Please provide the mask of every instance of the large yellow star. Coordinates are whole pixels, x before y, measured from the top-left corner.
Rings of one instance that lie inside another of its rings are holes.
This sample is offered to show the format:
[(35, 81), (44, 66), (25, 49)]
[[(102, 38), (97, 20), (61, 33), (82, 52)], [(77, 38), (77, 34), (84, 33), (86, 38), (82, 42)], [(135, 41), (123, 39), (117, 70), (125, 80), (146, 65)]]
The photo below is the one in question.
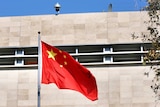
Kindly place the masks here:
[(49, 58), (53, 58), (51, 59), (55, 60), (55, 55), (56, 57), (57, 53), (53, 52), (52, 48), (51, 51), (48, 51), (47, 49), (48, 57)]

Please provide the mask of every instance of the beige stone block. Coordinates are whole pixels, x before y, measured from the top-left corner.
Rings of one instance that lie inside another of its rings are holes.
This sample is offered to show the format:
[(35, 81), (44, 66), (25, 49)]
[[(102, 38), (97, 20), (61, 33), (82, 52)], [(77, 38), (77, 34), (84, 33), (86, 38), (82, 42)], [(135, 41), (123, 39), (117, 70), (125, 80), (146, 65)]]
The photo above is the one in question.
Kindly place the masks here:
[[(31, 100), (36, 100), (37, 98), (37, 87), (32, 88), (34, 87), (32, 87), (29, 91), (28, 95), (28, 99)], [(35, 86), (36, 86), (36, 85), (35, 84)]]
[(17, 21), (11, 21), (10, 24), (11, 28), (12, 26), (16, 27), (20, 27), (21, 25), (21, 21), (19, 20)]
[[(13, 90), (17, 89), (18, 84), (14, 82), (9, 82), (8, 89), (9, 90)], [(12, 81), (11, 79), (10, 81)]]
[(28, 73), (23, 73), (21, 74), (25, 74), (27, 75), (23, 76), (20, 74), (19, 73), (18, 82), (21, 83), (28, 83), (29, 82), (29, 78)]
[(17, 96), (18, 92), (17, 94), (17, 89), (8, 89), (7, 92), (8, 90), (7, 95), (7, 100), (12, 101), (14, 100), (15, 102), (17, 100)]
[(120, 104), (132, 104), (132, 98), (120, 98)]
[(19, 41), (17, 42), (9, 42), (9, 45), (7, 46), (20, 46)]
[(8, 73), (4, 71), (1, 71), (0, 74), (1, 72), (0, 79), (1, 77), (0, 81), (7, 78), (8, 77)]
[(107, 37), (107, 30), (99, 32), (96, 34), (96, 39), (104, 39), (106, 42), (108, 38), (107, 39), (108, 35)]
[(65, 43), (70, 42), (72, 42), (74, 44), (76, 37), (75, 35), (67, 34), (68, 35), (63, 35), (65, 36), (61, 37)]
[(123, 77), (121, 74), (120, 79), (120, 97), (123, 98), (131, 98), (132, 96), (132, 80), (131, 76), (125, 75), (127, 76), (123, 75)]
[(2, 101), (4, 100), (1, 100), (0, 107), (6, 107), (7, 105), (7, 101), (6, 100)]
[(102, 32), (104, 33), (100, 33), (96, 35), (96, 40), (99, 41), (97, 40), (101, 39), (107, 40), (108, 35), (107, 37), (107, 32)]
[(17, 100), (11, 100), (7, 101), (7, 106), (5, 107), (17, 107), (18, 105), (17, 104)]
[(7, 89), (8, 85), (7, 87), (6, 81), (8, 80), (1, 80), (0, 82), (1, 86), (0, 87), (0, 91), (2, 91), (2, 92)]
[(37, 105), (37, 101), (33, 100), (18, 100), (18, 107), (27, 107), (25, 106), (30, 107), (35, 107), (33, 106)]
[(18, 95), (18, 100), (28, 100), (28, 98), (29, 100), (28, 95)]
[(18, 95), (28, 95), (28, 89), (19, 89), (18, 91)]
[[(62, 27), (64, 29), (63, 25), (53, 25), (51, 31), (52, 29), (52, 35), (49, 36), (56, 36), (54, 35), (59, 36), (64, 36), (63, 33)], [(43, 32), (42, 33), (45, 37), (45, 32)]]
[(118, 92), (109, 92), (109, 104), (114, 104), (118, 103), (119, 105), (120, 101), (120, 93)]
[[(55, 83), (51, 83), (51, 84), (41, 84), (42, 87), (45, 87), (44, 89), (47, 89), (49, 93), (52, 93), (55, 94), (56, 93), (59, 94), (59, 92), (61, 92), (61, 91), (65, 91), (65, 90), (62, 89), (62, 90), (59, 89)], [(46, 91), (45, 90), (44, 91), (46, 93)], [(53, 90), (55, 90), (53, 91)], [(66, 91), (67, 91), (67, 90)]]
[[(23, 31), (30, 30), (31, 22), (30, 20), (21, 20), (21, 24), (20, 22), (21, 26), (21, 31)], [(26, 16), (26, 18), (27, 18), (27, 17)], [(29, 18), (28, 17), (28, 19), (29, 19)]]
[[(97, 32), (95, 34), (99, 32), (101, 32), (101, 30), (97, 30), (97, 27), (101, 27), (97, 25), (98, 24), (92, 23), (90, 24), (85, 24), (85, 29), (83, 30), (86, 30), (82, 32), (85, 33), (89, 35), (89, 36), (93, 36), (91, 35), (95, 33), (92, 32), (95, 31)], [(77, 31), (77, 30), (76, 29), (76, 31)], [(84, 35), (83, 34), (83, 36), (84, 36)]]
[[(74, 25), (72, 24), (64, 24), (63, 27), (64, 28), (60, 31), (63, 32), (63, 36), (72, 35), (74, 34)], [(52, 33), (54, 33), (53, 31)]]
[(146, 17), (146, 12), (132, 12), (135, 14), (128, 13), (130, 17), (130, 21), (134, 22), (135, 21), (139, 21), (143, 19), (144, 17), (145, 15)]
[(41, 31), (46, 35), (44, 36), (49, 35), (53, 34), (52, 33), (52, 23), (51, 25), (52, 21), (48, 20), (49, 21), (44, 20), (46, 21), (42, 21), (41, 24)]
[(11, 18), (12, 17), (0, 17), (0, 22), (10, 22)]
[[(94, 29), (92, 29), (97, 31), (95, 32), (103, 32), (107, 31), (108, 28), (106, 27), (110, 26), (105, 22), (101, 23), (96, 23), (96, 25), (93, 25), (97, 27)], [(89, 27), (90, 29), (90, 26)]]
[(110, 104), (109, 107), (132, 107), (132, 104)]
[[(154, 103), (150, 103), (152, 104), (148, 103), (140, 103), (136, 104), (138, 103), (133, 103), (132, 107), (154, 107), (155, 105)], [(157, 106), (158, 106), (158, 105), (157, 104)]]
[(0, 89), (0, 95), (4, 97), (0, 97), (0, 101), (7, 101), (7, 92), (4, 90)]
[(95, 107), (110, 107), (109, 104), (99, 104)]
[(120, 91), (120, 97), (123, 98), (132, 98), (132, 91), (129, 90), (131, 89), (124, 91)]
[(18, 82), (18, 89), (29, 89), (29, 85), (25, 80), (25, 78), (22, 82)]
[[(120, 27), (126, 27), (128, 30), (129, 24), (128, 22), (120, 22), (119, 24), (118, 22), (118, 27), (122, 28)], [(127, 31), (127, 30), (126, 29), (126, 31)]]
[(19, 43), (19, 37), (18, 36), (16, 37), (9, 37), (9, 44), (13, 44), (13, 43), (17, 42), (18, 45)]
[(130, 16), (128, 12), (121, 12), (123, 13), (118, 13), (118, 22), (129, 22), (130, 20)]
[(38, 33), (34, 36), (30, 37), (30, 41), (29, 39), (30, 43), (28, 43), (32, 46), (38, 46)]
[(39, 15), (39, 16), (31, 16), (31, 19), (33, 17), (34, 20), (54, 20), (54, 17), (57, 17), (54, 15), (44, 15), (47, 17), (43, 17), (43, 15)]
[[(67, 24), (74, 24), (74, 19), (73, 18), (74, 16), (69, 15), (65, 15), (61, 17), (56, 17), (56, 20), (58, 20), (57, 23), (54, 19), (54, 21), (58, 26), (58, 24), (62, 25)], [(54, 24), (53, 22), (52, 24)]]
[[(21, 26), (20, 30), (21, 32), (21, 36), (27, 35), (30, 34), (30, 33), (32, 30), (30, 26), (31, 25), (24, 25), (26, 26)], [(25, 35), (25, 33), (26, 33), (26, 34)]]
[[(118, 31), (116, 30), (115, 30), (111, 29), (113, 30), (108, 30), (107, 34), (108, 32), (108, 39), (109, 43), (114, 43), (119, 42), (119, 39), (117, 35), (119, 35)], [(111, 37), (111, 35), (112, 35), (112, 36)]]
[[(108, 82), (109, 80), (109, 72), (106, 72), (108, 71), (104, 68), (106, 67), (103, 67), (98, 69), (96, 68), (88, 68), (95, 77), (96, 79), (102, 82)], [(103, 75), (100, 74), (104, 73), (103, 74)], [(96, 71), (101, 71), (99, 72)]]
[[(90, 40), (91, 36), (83, 36), (83, 34), (77, 34), (75, 37), (76, 41), (75, 39), (75, 44), (90, 44), (95, 42), (94, 39), (92, 41)], [(91, 37), (96, 38), (94, 36)]]
[(112, 82), (116, 81), (120, 81), (120, 74), (119, 70), (121, 69), (117, 69), (113, 71), (111, 70), (109, 73), (109, 79), (111, 82), (114, 81)]
[[(21, 17), (17, 16), (13, 16), (15, 17), (10, 17), (10, 21), (15, 22), (19, 22), (21, 19)], [(23, 17), (24, 17), (24, 16), (23, 15)]]
[(110, 81), (112, 81), (107, 84), (109, 84), (108, 88), (109, 87), (108, 91), (109, 89), (109, 92), (116, 92), (120, 93), (120, 88), (119, 81), (115, 81), (111, 80), (113, 81), (109, 80)]
[(143, 97), (144, 95), (143, 91), (144, 92), (143, 86), (139, 86), (137, 83), (137, 86), (133, 86), (132, 89), (133, 90), (132, 95), (134, 97)]
[(51, 40), (51, 44), (58, 45), (65, 45), (64, 41), (62, 40)]
[(127, 26), (125, 27), (119, 27), (118, 29), (118, 33), (122, 35), (119, 35), (123, 37), (124, 34), (126, 37), (127, 38), (131, 38), (131, 34), (130, 30)]
[(9, 38), (8, 40), (9, 36), (8, 38), (9, 34), (9, 32), (1, 32), (0, 30), (1, 44), (0, 42), (1, 46), (8, 46), (8, 42)]
[(100, 92), (102, 92), (98, 94), (98, 101), (97, 99), (98, 103), (102, 102), (106, 102), (106, 104), (110, 102), (108, 101), (109, 97), (109, 94), (105, 92), (99, 91), (101, 90), (97, 90)]
[(145, 88), (144, 86), (143, 92), (145, 93), (143, 93), (145, 97), (151, 97), (152, 95), (152, 97), (156, 95), (154, 94), (153, 90), (149, 87), (151, 86), (146, 86)]
[(85, 105), (83, 106), (88, 105), (93, 106), (97, 104), (98, 102), (99, 101), (94, 101), (94, 102), (86, 98), (83, 98), (79, 99), (81, 98), (78, 99), (77, 97), (76, 101), (74, 98), (75, 102), (71, 102), (75, 105)]
[(74, 24), (74, 30), (78, 32), (79, 31), (83, 31), (85, 28), (85, 24)]
[(20, 38), (23, 37), (21, 38), (25, 37), (23, 38), (27, 37), (26, 38), (28, 37), (28, 39), (31, 35), (34, 36), (31, 34), (32, 30), (27, 30), (25, 31), (21, 31)]
[[(20, 33), (21, 27), (19, 26), (11, 26), (10, 28), (10, 32), (13, 32), (21, 34)], [(21, 35), (16, 35), (19, 36)]]
[(86, 17), (84, 16), (79, 15), (81, 14), (77, 14), (77, 17), (74, 17), (73, 24), (84, 24), (88, 21), (86, 21)]
[[(97, 83), (98, 87), (98, 92), (99, 90), (102, 94), (103, 93), (107, 94), (110, 90), (109, 89), (109, 85), (105, 82), (99, 82)], [(112, 91), (113, 91), (113, 90), (112, 89)]]
[(108, 40), (102, 39), (97, 39), (99, 40), (95, 40), (97, 41), (92, 43), (93, 45), (93, 43), (100, 44), (108, 44), (110, 42)]
[(106, 29), (109, 29), (107, 30), (112, 29), (117, 29), (118, 28), (118, 24), (120, 23), (114, 22), (110, 23), (107, 23), (107, 25)]
[(140, 97), (132, 98), (132, 103), (154, 103), (155, 99), (155, 98), (151, 96), (149, 97)]
[(108, 16), (107, 20), (107, 24), (118, 23), (118, 17), (113, 17), (109, 18)]
[(4, 90), (3, 92), (0, 88), (0, 97), (1, 95), (0, 100), (0, 107), (6, 107), (7, 105), (7, 92)]
[(41, 22), (39, 20), (37, 21), (32, 21), (31, 24), (31, 28), (33, 31), (37, 31), (37, 32), (41, 30), (42, 28)]
[(20, 34), (19, 30), (18, 32), (11, 32), (9, 33), (10, 37), (8, 38), (12, 37), (16, 37), (19, 38)]
[[(136, 31), (142, 30), (137, 28), (139, 28), (144, 26), (144, 22), (142, 21), (133, 21), (135, 22), (130, 21), (132, 22), (128, 23), (129, 27), (134, 29)], [(136, 27), (137, 29), (135, 29)]]
[(38, 71), (37, 69), (32, 69), (34, 70), (30, 70), (30, 72), (28, 74), (29, 78), (29, 82), (33, 83), (34, 81), (34, 83), (37, 82), (37, 77), (38, 73), (37, 75)]
[(108, 18), (111, 18), (118, 17), (118, 13), (116, 12), (108, 12), (107, 15)]
[(0, 33), (8, 33), (10, 30), (9, 26), (5, 27), (1, 27), (0, 29)]
[(7, 38), (8, 40), (9, 32), (1, 32), (1, 31), (0, 29), (0, 34), (1, 36), (0, 37), (3, 38)]
[(1, 24), (0, 25), (1, 29), (2, 27), (6, 28), (4, 27), (8, 27), (12, 24), (9, 24), (12, 22), (9, 21), (7, 22), (3, 21), (5, 22), (0, 22)]
[(18, 42), (20, 42), (20, 46), (29, 46), (30, 40), (29, 42), (30, 38), (31, 37), (27, 36), (25, 37), (20, 37), (20, 41)]

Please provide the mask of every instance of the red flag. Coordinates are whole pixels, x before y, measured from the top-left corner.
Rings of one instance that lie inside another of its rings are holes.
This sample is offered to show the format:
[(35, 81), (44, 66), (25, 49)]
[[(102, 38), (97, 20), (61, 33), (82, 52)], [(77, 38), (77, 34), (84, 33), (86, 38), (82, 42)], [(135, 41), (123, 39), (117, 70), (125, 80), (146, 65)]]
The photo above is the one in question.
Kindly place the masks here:
[(89, 99), (93, 101), (98, 99), (97, 98), (98, 94), (96, 81), (94, 76), (90, 73), (90, 71), (83, 66), (78, 63), (75, 59), (66, 52), (58, 49), (45, 43), (46, 42), (41, 42), (42, 46), (42, 83), (47, 84), (51, 83), (55, 83), (59, 89), (69, 89), (77, 91), (81, 93)]

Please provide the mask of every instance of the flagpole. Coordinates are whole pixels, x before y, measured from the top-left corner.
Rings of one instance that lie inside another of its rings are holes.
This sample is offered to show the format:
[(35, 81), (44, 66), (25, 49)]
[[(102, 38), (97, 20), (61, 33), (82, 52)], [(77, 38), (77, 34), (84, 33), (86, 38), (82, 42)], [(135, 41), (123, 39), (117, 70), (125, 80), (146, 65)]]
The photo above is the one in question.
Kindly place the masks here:
[(41, 80), (40, 82), (41, 78), (41, 66), (42, 68), (41, 64), (42, 66), (41, 61), (42, 63), (41, 59), (42, 60), (41, 56), (42, 58), (41, 49), (41, 43), (40, 30), (38, 33), (38, 90), (37, 95), (38, 99), (37, 103), (37, 107), (40, 107), (40, 102), (41, 98), (40, 97), (41, 93), (40, 95), (41, 85)]

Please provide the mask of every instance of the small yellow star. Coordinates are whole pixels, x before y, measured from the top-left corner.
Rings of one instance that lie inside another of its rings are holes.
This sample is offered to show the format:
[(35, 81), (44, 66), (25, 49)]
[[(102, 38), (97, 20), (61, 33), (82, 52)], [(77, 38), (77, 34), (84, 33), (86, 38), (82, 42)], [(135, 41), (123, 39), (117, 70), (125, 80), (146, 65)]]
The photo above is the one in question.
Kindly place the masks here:
[(63, 56), (66, 60), (66, 55), (64, 55)]
[(67, 62), (65, 60), (64, 65), (67, 65)]
[(61, 52), (63, 51), (59, 50), (60, 53), (63, 53)]
[(52, 48), (51, 51), (47, 51), (48, 55), (48, 58), (53, 58), (51, 59), (55, 60), (55, 55), (56, 57), (57, 53), (53, 52)]

